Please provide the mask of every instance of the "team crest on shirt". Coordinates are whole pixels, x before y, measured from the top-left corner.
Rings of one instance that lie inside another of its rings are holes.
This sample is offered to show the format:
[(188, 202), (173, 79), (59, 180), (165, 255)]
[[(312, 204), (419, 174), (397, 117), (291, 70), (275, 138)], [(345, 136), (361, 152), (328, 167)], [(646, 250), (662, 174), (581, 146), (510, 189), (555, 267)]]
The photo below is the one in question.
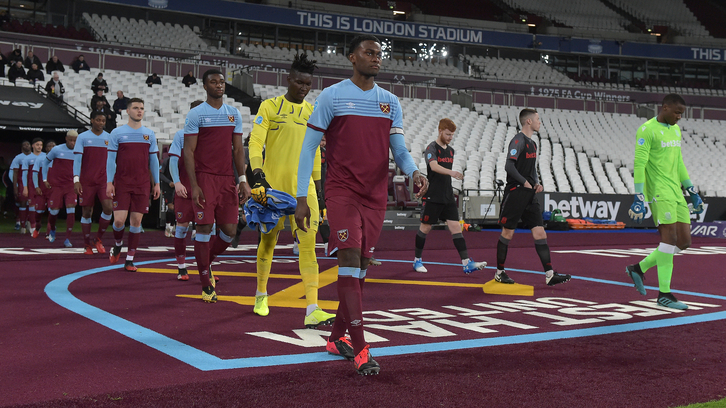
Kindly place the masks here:
[(113, 207), (114, 209), (118, 207), (119, 204), (118, 201), (113, 201)]
[(204, 217), (204, 212), (197, 212), (197, 216), (198, 220), (202, 220)]
[(149, 141), (150, 137), (149, 135), (143, 135), (144, 140)]
[(342, 230), (337, 231), (338, 238), (340, 242), (346, 242), (349, 236), (348, 229), (344, 229)]
[(177, 212), (176, 215), (177, 215), (177, 219), (181, 219), (183, 217), (183, 213), (181, 212)]
[(390, 103), (379, 103), (379, 106), (382, 112), (385, 113), (389, 113), (390, 111)]
[(105, 140), (104, 142), (107, 147), (109, 142), (108, 141), (108, 140)]
[(78, 203), (82, 205), (83, 203), (83, 198), (81, 198), (83, 197), (79, 198)]
[(231, 123), (234, 123), (235, 119), (233, 115), (229, 115), (228, 118)]

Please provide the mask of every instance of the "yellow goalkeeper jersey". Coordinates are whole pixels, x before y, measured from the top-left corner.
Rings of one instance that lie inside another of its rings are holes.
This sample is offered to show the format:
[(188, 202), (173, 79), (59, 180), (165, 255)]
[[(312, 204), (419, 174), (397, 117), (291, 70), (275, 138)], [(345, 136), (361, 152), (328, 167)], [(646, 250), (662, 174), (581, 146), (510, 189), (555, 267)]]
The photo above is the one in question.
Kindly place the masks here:
[[(291, 102), (283, 96), (279, 96), (263, 101), (256, 116), (249, 143), (250, 164), (252, 169), (261, 168), (266, 176), (266, 180), (272, 188), (295, 196), (297, 192), (297, 176), (300, 154), (307, 127), (307, 121), (314, 108), (307, 100), (299, 104)], [(319, 147), (316, 152), (313, 170), (308, 192), (309, 200), (318, 200), (313, 180), (319, 180), (321, 176), (321, 155)], [(265, 153), (264, 164), (262, 153), (264, 148)]]

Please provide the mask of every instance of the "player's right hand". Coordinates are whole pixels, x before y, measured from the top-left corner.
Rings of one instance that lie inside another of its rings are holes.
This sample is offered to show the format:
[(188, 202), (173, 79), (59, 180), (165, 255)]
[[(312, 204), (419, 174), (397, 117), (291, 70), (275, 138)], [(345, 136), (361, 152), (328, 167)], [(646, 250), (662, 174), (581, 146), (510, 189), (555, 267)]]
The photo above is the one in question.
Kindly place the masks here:
[(82, 186), (80, 182), (76, 182), (75, 184), (74, 182), (74, 191), (76, 195), (82, 195)]
[(272, 187), (266, 181), (264, 172), (260, 171), (258, 172), (253, 172), (252, 183), (251, 196), (253, 200), (262, 205), (267, 205), (267, 198), (266, 191)]
[(643, 221), (645, 214), (645, 209), (644, 196), (641, 192), (637, 194), (635, 194), (634, 201), (630, 208), (628, 213), (630, 217), (635, 223), (639, 224)]

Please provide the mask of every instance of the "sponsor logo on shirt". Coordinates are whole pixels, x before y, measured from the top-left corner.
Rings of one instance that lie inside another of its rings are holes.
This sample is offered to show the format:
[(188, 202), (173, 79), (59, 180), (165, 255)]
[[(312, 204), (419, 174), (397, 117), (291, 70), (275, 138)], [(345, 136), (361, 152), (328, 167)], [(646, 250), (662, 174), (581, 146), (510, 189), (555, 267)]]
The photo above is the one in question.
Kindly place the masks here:
[(451, 157), (438, 157), (437, 160), (437, 162), (449, 163), (453, 163), (453, 158)]
[(529, 159), (536, 159), (537, 155), (536, 151), (535, 153), (526, 153), (526, 158)]
[(390, 104), (388, 103), (379, 103), (379, 106), (382, 112), (385, 113), (390, 113)]
[(337, 235), (340, 242), (344, 242), (347, 241), (349, 235), (348, 230), (349, 229), (345, 229), (337, 231)]
[(355, 103), (351, 102), (349, 102), (345, 105), (349, 107), (347, 108), (354, 109), (355, 107)]
[(673, 147), (681, 147), (681, 141), (679, 140), (672, 140), (674, 141), (664, 142), (666, 141), (661, 141), (661, 146), (662, 148)]

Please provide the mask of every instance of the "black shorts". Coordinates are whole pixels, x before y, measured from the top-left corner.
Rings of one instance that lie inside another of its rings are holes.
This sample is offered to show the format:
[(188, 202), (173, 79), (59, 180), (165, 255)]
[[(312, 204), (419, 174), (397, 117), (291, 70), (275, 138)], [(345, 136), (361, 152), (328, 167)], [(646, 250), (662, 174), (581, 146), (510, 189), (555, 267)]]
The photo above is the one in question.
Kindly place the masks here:
[(439, 220), (444, 221), (459, 221), (458, 209), (455, 202), (447, 203), (441, 203), (429, 202), (428, 200), (424, 200), (421, 212), (421, 222), (425, 224), (436, 224)]
[(176, 189), (170, 188), (161, 188), (161, 192), (164, 199), (167, 204), (167, 205), (174, 202), (175, 190)]
[(543, 226), (542, 212), (538, 201), (536, 197), (534, 189), (527, 189), (521, 186), (510, 190), (505, 190), (503, 200), (500, 209), (500, 217), (498, 223), (501, 226), (508, 229), (516, 229), (520, 219), (523, 223), (525, 228), (531, 229), (539, 226)]

